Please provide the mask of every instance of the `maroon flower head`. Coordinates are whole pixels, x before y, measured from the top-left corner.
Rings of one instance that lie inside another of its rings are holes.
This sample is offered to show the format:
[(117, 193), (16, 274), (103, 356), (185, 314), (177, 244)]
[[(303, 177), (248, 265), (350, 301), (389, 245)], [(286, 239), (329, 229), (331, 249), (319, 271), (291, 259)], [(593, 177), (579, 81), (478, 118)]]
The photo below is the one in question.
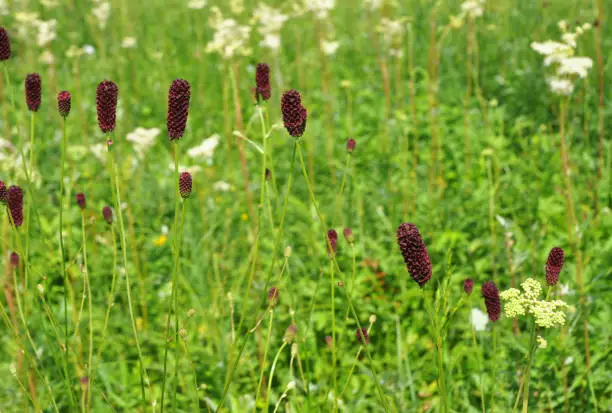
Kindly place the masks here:
[(10, 262), (13, 267), (16, 268), (19, 266), (19, 256), (16, 252), (12, 252), (10, 256)]
[(64, 117), (65, 118), (69, 115), (71, 108), (71, 94), (67, 91), (61, 91), (58, 95), (57, 97), (58, 109), (60, 116)]
[(549, 253), (546, 265), (546, 280), (548, 285), (551, 286), (556, 285), (559, 279), (559, 275), (561, 271), (564, 264), (564, 251), (559, 247), (553, 247)]
[(275, 287), (271, 287), (268, 293), (268, 302), (270, 307), (274, 307), (278, 304), (279, 296), (278, 289)]
[(0, 180), (0, 204), (5, 204), (7, 203), (7, 199), (8, 193), (6, 186), (4, 182)]
[(184, 172), (180, 174), (179, 181), (179, 191), (182, 198), (185, 199), (190, 197), (192, 190), (192, 177), (190, 173), (188, 172)]
[(270, 181), (270, 180), (272, 176), (271, 170), (267, 168), (265, 170), (265, 179), (266, 181)]
[(307, 116), (307, 110), (302, 106), (300, 93), (295, 90), (289, 90), (283, 94), (281, 101), (281, 108), (284, 125), (291, 136), (298, 137), (302, 136), (306, 126)]
[(256, 68), (256, 73), (255, 77), (257, 98), (260, 98), (264, 100), (268, 100), (271, 96), (271, 88), (269, 78), (269, 68), (267, 64), (263, 63), (259, 63)]
[(350, 139), (347, 140), (347, 143), (346, 148), (348, 153), (353, 153), (354, 149), (355, 149), (356, 143), (355, 139), (350, 138)]
[(104, 206), (102, 212), (103, 216), (107, 224), (111, 225), (113, 221), (113, 211), (111, 207), (107, 206)]
[(186, 80), (180, 79), (176, 79), (172, 83), (169, 89), (168, 98), (167, 124), (168, 134), (170, 140), (180, 139), (183, 135), (185, 130), (188, 116), (190, 97), (190, 85)]
[(430, 280), (432, 273), (432, 267), (430, 258), (424, 243), (416, 225), (409, 223), (402, 223), (397, 230), (397, 235), (398, 243), (406, 265), (409, 272), (414, 281), (418, 283), (421, 288)]
[(492, 281), (488, 281), (482, 284), (482, 296), (484, 299), (488, 315), (490, 320), (494, 322), (498, 320), (500, 316), (501, 312), (501, 308), (499, 292), (496, 284)]
[(471, 279), (469, 278), (465, 280), (463, 285), (464, 291), (466, 294), (470, 295), (472, 292), (474, 284), (474, 281)]
[(83, 210), (86, 208), (86, 199), (84, 194), (82, 193), (77, 193), (75, 197), (76, 197), (76, 201), (79, 207)]
[(17, 227), (21, 226), (23, 222), (23, 194), (22, 189), (18, 186), (12, 186), (8, 188), (7, 195), (7, 202), (13, 224)]
[(26, 102), (28, 107), (30, 111), (36, 112), (41, 104), (41, 80), (40, 75), (36, 73), (32, 73), (27, 75), (25, 81), (25, 92)]
[(328, 240), (329, 242), (328, 247), (330, 254), (331, 254), (335, 255), (337, 251), (337, 243), (338, 237), (337, 233), (334, 229), (330, 229), (327, 234)]
[(118, 97), (118, 87), (114, 82), (105, 80), (100, 83), (97, 88), (96, 95), (98, 125), (103, 133), (108, 133), (114, 131), (116, 124), (116, 112)]
[(11, 56), (11, 52), (10, 41), (8, 34), (4, 27), (0, 27), (0, 61), (8, 60)]
[(356, 337), (360, 344), (363, 345), (369, 344), (370, 340), (368, 332), (366, 328), (362, 327), (361, 330), (359, 327), (356, 331)]
[(347, 227), (343, 229), (343, 234), (346, 240), (349, 244), (352, 244), (354, 241), (354, 237), (352, 229), (348, 227)]

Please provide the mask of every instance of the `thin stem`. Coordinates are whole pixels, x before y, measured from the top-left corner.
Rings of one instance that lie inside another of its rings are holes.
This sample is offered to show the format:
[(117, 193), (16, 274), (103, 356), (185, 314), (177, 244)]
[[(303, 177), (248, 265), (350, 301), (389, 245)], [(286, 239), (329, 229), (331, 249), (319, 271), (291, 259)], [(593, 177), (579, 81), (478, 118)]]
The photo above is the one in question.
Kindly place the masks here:
[(273, 323), (274, 310), (270, 308), (270, 315), (269, 326), (266, 341), (263, 359), (257, 388), (256, 393), (255, 403), (254, 410), (255, 411), (257, 407), (257, 399), (258, 401), (260, 391), (263, 381), (265, 366), (267, 358)]
[(522, 382), (519, 386), (519, 391), (516, 398), (514, 406), (513, 411), (516, 411), (522, 393), (523, 399), (523, 413), (526, 413), (528, 408), (530, 371), (535, 350), (536, 334), (536, 327), (534, 322), (531, 328), (529, 350), (527, 363), (525, 366), (523, 372)]
[[(331, 293), (331, 306), (332, 328), (332, 360), (333, 382), (333, 412), (337, 411), (338, 407), (337, 382), (337, 364), (336, 341), (336, 329), (335, 306), (335, 271), (334, 264), (333, 260), (330, 260), (331, 281), (330, 285)], [(334, 255), (334, 251), (330, 251), (330, 256)]]
[(146, 369), (144, 365), (142, 354), (133, 308), (128, 267), (127, 250), (127, 243), (126, 239), (123, 219), (123, 215), (121, 207), (121, 195), (119, 185), (120, 178), (114, 154), (111, 150), (111, 146), (109, 144), (109, 159), (110, 165), (111, 185), (114, 178), (114, 187), (113, 196), (115, 205), (115, 209), (119, 225), (119, 235), (123, 261), (123, 265), (126, 279), (126, 287), (131, 325), (138, 353), (141, 390), (141, 398), (143, 409), (146, 404), (145, 389), (145, 383)]
[[(327, 245), (331, 248), (328, 237), (326, 236), (325, 223), (321, 215), (312, 187), (304, 161), (300, 143), (301, 142), (297, 141), (298, 152), (302, 170), (312, 202), (323, 230), (324, 236), (327, 241)], [(371, 369), (378, 392), (385, 412), (388, 412), (386, 401), (375, 370), (372, 358), (367, 345), (365, 346), (366, 354), (371, 365)], [(351, 299), (344, 289), (342, 289), (348, 302), (349, 307), (360, 331), (361, 331), (362, 327), (355, 310)], [(342, 274), (334, 255), (330, 254), (331, 259), (333, 264), (340, 274)]]
[(83, 211), (81, 215), (82, 219), (83, 254), (84, 274), (84, 282), (85, 280), (88, 299), (89, 336), (89, 346), (87, 370), (87, 376), (91, 382), (87, 392), (87, 411), (89, 411), (91, 398), (90, 396), (93, 391), (92, 368), (93, 346), (93, 337), (92, 298), (92, 294), (89, 276), (87, 258), (87, 252), (86, 241), (87, 243), (85, 220), (85, 214)]
[(476, 355), (478, 365), (480, 380), (480, 395), (482, 412), (486, 413), (485, 403), (484, 386), (483, 361), (483, 357), (482, 350), (479, 346), (477, 340), (476, 331), (473, 323), (471, 323), (472, 341), (474, 352)]
[(332, 222), (332, 228), (335, 227), (336, 222), (338, 217), (341, 213), (343, 197), (346, 181), (350, 165), (350, 162), (352, 157), (350, 152), (347, 152), (346, 160), (345, 165), (343, 177), (337, 199), (337, 206), (336, 213)]
[(270, 376), (268, 380), (268, 385), (266, 394), (265, 398), (264, 409), (267, 410), (267, 408), (269, 401), (269, 395), (271, 391), (271, 388), (275, 370), (278, 359), (284, 348), (287, 346), (288, 342), (286, 341), (285, 340), (279, 349), (274, 359), (270, 372)]
[(490, 412), (494, 411), (495, 402), (495, 398), (496, 388), (498, 387), (498, 383), (496, 383), (497, 365), (497, 339), (498, 333), (495, 327), (495, 323), (493, 323), (492, 329), (493, 345), (492, 360), (491, 364), (492, 368), (492, 382), (490, 400)]
[(65, 160), (67, 136), (66, 131), (66, 119), (62, 118), (62, 134), (61, 157), (60, 189), (59, 204), (60, 202), (59, 211), (59, 222), (61, 262), (61, 267), (64, 283), (63, 299), (64, 303), (64, 317), (65, 351), (68, 352), (68, 325), (67, 286), (68, 282), (65, 264), (65, 252), (63, 236), (63, 215), (64, 193)]
[[(170, 343), (169, 335), (170, 327), (170, 321), (172, 318), (172, 310), (174, 310), (175, 316), (175, 348), (178, 349), (178, 329), (177, 288), (180, 243), (179, 214), (180, 203), (179, 180), (178, 166), (179, 160), (178, 141), (174, 140), (174, 152), (175, 204), (174, 225), (173, 260), (172, 286), (171, 293), (171, 304), (168, 309), (165, 333), (164, 337), (165, 339), (164, 362), (162, 381), (161, 408), (161, 412), (163, 413), (165, 407), (164, 403), (165, 397), (165, 387), (167, 371), (168, 352)], [(179, 364), (175, 364), (175, 376), (179, 375), (177, 369)], [(175, 358), (179, 355), (175, 351)], [(175, 409), (175, 403), (173, 403), (173, 409)], [(177, 376), (174, 381), (178, 381)]]
[[(90, 376), (91, 384), (92, 389), (95, 380), (97, 369), (101, 360), (103, 349), (105, 342), (106, 334), (110, 317), (111, 309), (114, 305), (117, 270), (117, 246), (114, 226), (110, 224), (111, 232), (111, 238), (113, 245), (113, 254), (112, 277), (111, 285), (109, 294), (106, 313), (101, 338), (100, 344), (97, 355), (95, 367), (93, 368), (91, 378)], [(89, 397), (91, 397), (91, 392), (88, 393)], [(88, 406), (90, 406), (90, 401), (88, 401)]]

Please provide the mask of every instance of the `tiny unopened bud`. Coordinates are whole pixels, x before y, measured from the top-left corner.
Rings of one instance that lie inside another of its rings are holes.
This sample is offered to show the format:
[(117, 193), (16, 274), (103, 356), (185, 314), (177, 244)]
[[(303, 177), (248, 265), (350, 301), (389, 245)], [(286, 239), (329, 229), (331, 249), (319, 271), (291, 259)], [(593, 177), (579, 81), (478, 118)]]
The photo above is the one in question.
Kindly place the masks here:
[(77, 193), (75, 197), (76, 197), (76, 201), (79, 207), (83, 210), (86, 208), (86, 199), (84, 194), (82, 193)]
[(332, 336), (329, 336), (329, 335), (325, 337), (325, 341), (328, 348), (331, 349), (333, 348), (333, 341)]
[(354, 152), (356, 145), (356, 141), (353, 139), (351, 138), (347, 140), (347, 142), (346, 149), (348, 153), (353, 153), (353, 150)]
[(17, 268), (19, 265), (19, 256), (16, 252), (12, 252), (10, 256), (10, 264), (15, 268)]
[(292, 247), (290, 246), (286, 246), (284, 250), (284, 256), (285, 258), (289, 258), (292, 254)]
[(298, 345), (297, 343), (293, 343), (291, 347), (291, 353), (292, 357), (296, 357), (298, 353)]
[(348, 227), (347, 227), (343, 229), (343, 234), (346, 240), (349, 244), (352, 244), (354, 241), (354, 237), (352, 229)]
[(344, 288), (344, 283), (341, 281), (338, 282), (338, 287), (342, 288), (343, 286)]
[(356, 336), (358, 340), (361, 345), (365, 345), (369, 343), (369, 335), (367, 329), (362, 327), (360, 330), (359, 327), (356, 331)]
[(292, 343), (297, 337), (298, 330), (296, 325), (292, 324), (286, 330), (284, 337), (284, 341), (288, 343)]
[(375, 314), (372, 314), (369, 318), (369, 322), (371, 325), (375, 323), (377, 318)]
[(271, 175), (271, 170), (267, 168), (265, 170), (265, 179), (266, 181), (270, 181), (271, 177), (272, 173)]
[(37, 288), (39, 292), (39, 294), (43, 295), (44, 293), (44, 286), (41, 284), (37, 284)]
[(190, 318), (194, 316), (196, 312), (196, 310), (192, 308), (190, 309), (189, 309), (187, 313), (187, 317)]
[(464, 281), (464, 292), (469, 295), (472, 293), (474, 282), (472, 279), (469, 278)]
[(187, 332), (184, 328), (180, 328), (182, 329), (179, 329), (179, 334), (181, 338), (185, 339), (187, 336)]
[(276, 287), (271, 287), (268, 293), (268, 303), (270, 307), (275, 307), (278, 303), (279, 299), (279, 295), (278, 290)]

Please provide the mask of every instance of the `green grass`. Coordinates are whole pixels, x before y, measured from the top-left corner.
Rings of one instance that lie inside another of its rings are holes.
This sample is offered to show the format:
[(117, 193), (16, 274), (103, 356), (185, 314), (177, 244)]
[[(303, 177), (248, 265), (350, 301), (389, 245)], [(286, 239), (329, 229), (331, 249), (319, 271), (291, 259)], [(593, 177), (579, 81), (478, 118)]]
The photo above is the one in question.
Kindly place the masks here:
[[(13, 0), (1, 24), (10, 33), (13, 56), (0, 64), (5, 76), (0, 95), (0, 135), (9, 145), (0, 147), (0, 181), (24, 188), (26, 219), (17, 232), (0, 212), (2, 257), (0, 389), (0, 411), (161, 411), (162, 383), (165, 379), (164, 411), (251, 411), (447, 412), (513, 411), (523, 367), (530, 353), (530, 322), (503, 317), (483, 331), (472, 331), (471, 308), (485, 309), (480, 284), (493, 279), (502, 291), (530, 277), (545, 283), (545, 262), (551, 247), (561, 246), (567, 255), (560, 282), (570, 290), (563, 298), (571, 307), (565, 327), (541, 331), (549, 346), (535, 351), (530, 371), (529, 412), (604, 412), (612, 409), (610, 384), (612, 229), (612, 146), (606, 134), (599, 159), (599, 75), (595, 29), (578, 40), (579, 55), (592, 57), (594, 66), (569, 99), (561, 136), (561, 101), (548, 90), (542, 58), (529, 47), (530, 42), (559, 38), (558, 20), (594, 22), (598, 2), (489, 0), (483, 17), (473, 21), (470, 68), (467, 61), (468, 28), (448, 29), (449, 18), (459, 13), (461, 1), (436, 2), (407, 0), (371, 13), (350, 0), (338, 0), (325, 23), (308, 13), (288, 19), (281, 32), (282, 46), (277, 56), (260, 45), (261, 37), (254, 25), (249, 42), (252, 54), (227, 60), (205, 49), (215, 32), (208, 22), (213, 4), (242, 24), (249, 24), (256, 2), (245, 1), (245, 12), (234, 16), (226, 2), (211, 0), (203, 10), (188, 10), (186, 0), (137, 2), (114, 0), (108, 25), (101, 30), (91, 15), (90, 1), (63, 1), (52, 9), (32, 0), (28, 6)], [(167, 89), (176, 77), (190, 81), (192, 92), (187, 132), (178, 145), (180, 167), (199, 167), (190, 199), (177, 204), (174, 149), (166, 136)], [(107, 78), (119, 85), (117, 128), (112, 135), (118, 182), (106, 162), (93, 155), (90, 146), (107, 142), (96, 123), (96, 85)], [(418, 225), (433, 263), (433, 275), (423, 294), (406, 269), (395, 237), (402, 221)], [(298, 145), (282, 126), (279, 100), (284, 90), (298, 89), (309, 115), (306, 130)], [(28, 168), (31, 117), (25, 105), (23, 79), (33, 71), (42, 75), (43, 101), (33, 123), (34, 173)], [(375, 28), (382, 17), (405, 18), (400, 59), (389, 56)], [(603, 131), (611, 130), (609, 50), (612, 46), (612, 30), (606, 19), (601, 28), (604, 86)], [(35, 29), (17, 19), (22, 11), (37, 12), (42, 20), (57, 19), (57, 38), (42, 48), (37, 45)], [(272, 98), (258, 107), (251, 95), (257, 62), (271, 65)], [(55, 99), (61, 89), (72, 92), (72, 110), (68, 118), (64, 185), (60, 185), (63, 130)], [(162, 131), (142, 157), (125, 136), (139, 126)], [(186, 151), (217, 132), (221, 140), (211, 160), (191, 160)], [(318, 49), (319, 34), (341, 42), (336, 54), (327, 58)], [(330, 257), (325, 235), (333, 227), (339, 234), (337, 255)], [(66, 58), (67, 49), (88, 44), (95, 47), (95, 54)], [(106, 225), (101, 210), (108, 205), (115, 209), (115, 225)], [(60, 199), (63, 203), (64, 274), (60, 250)], [(266, 299), (271, 286), (279, 288), (279, 302), (273, 309)], [(11, 251), (19, 251), (22, 261), (15, 274), (8, 258)], [(116, 277), (114, 304), (105, 329), (111, 283)], [(462, 286), (466, 277), (476, 280), (473, 294), (466, 298)], [(370, 343), (361, 347), (355, 330), (368, 328)], [(283, 338), (290, 324), (297, 326), (297, 338), (290, 343)], [(85, 193), (88, 207), (82, 212), (74, 199), (77, 192)], [(355, 240), (351, 245), (341, 236), (345, 226), (353, 229)], [(267, 1), (289, 15), (293, 3)], [(56, 57), (52, 66), (39, 60), (45, 49)], [(347, 137), (357, 140), (353, 155), (345, 154)], [(136, 37), (136, 48), (121, 48), (123, 38)], [(176, 276), (176, 313), (172, 312), (172, 277)], [(92, 295), (83, 296), (86, 267)], [(439, 365), (444, 370), (444, 393), (438, 386)], [(230, 184), (229, 192), (215, 189), (219, 180)], [(560, 144), (563, 137), (569, 160), (564, 162)], [(437, 23), (435, 42), (430, 36), (433, 21)], [(265, 182), (265, 168), (271, 168), (272, 179)], [(576, 273), (581, 264), (582, 290)], [(66, 316), (68, 351), (64, 350)], [(342, 398), (334, 403), (333, 388)]]

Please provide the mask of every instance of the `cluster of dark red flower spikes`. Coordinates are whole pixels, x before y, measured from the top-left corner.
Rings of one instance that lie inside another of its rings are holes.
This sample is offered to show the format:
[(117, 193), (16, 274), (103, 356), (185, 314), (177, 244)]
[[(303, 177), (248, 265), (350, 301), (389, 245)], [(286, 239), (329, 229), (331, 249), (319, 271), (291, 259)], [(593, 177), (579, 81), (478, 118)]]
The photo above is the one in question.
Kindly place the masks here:
[(307, 111), (301, 103), (301, 95), (295, 90), (289, 90), (283, 94), (281, 101), (281, 108), (284, 125), (291, 136), (296, 137), (301, 137), (305, 130), (307, 119)]

